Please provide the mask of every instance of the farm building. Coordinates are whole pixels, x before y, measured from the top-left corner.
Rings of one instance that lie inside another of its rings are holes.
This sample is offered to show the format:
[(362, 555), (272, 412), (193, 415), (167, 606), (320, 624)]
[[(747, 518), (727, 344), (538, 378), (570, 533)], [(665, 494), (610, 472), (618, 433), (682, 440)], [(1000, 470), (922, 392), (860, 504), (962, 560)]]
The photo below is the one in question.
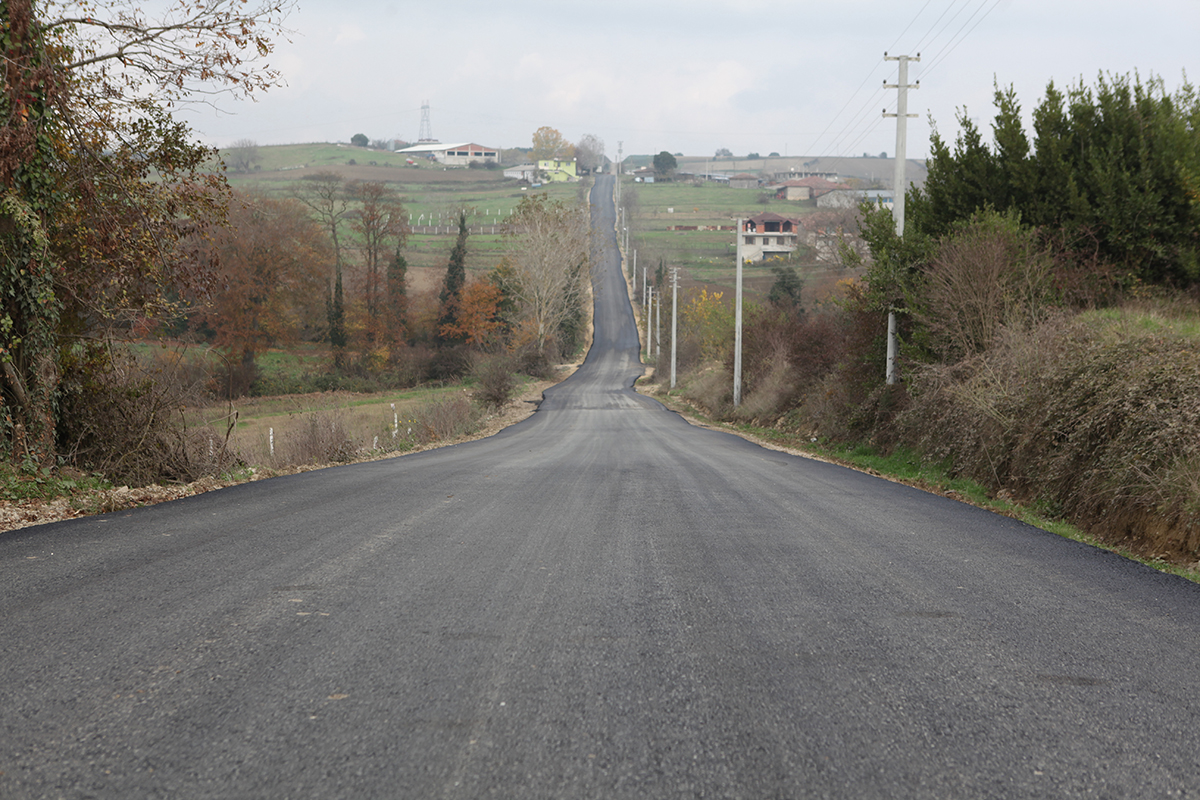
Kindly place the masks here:
[(501, 160), (500, 151), (496, 148), (490, 148), (474, 143), (445, 144), (438, 142), (423, 142), (396, 152), (401, 155), (411, 158), (424, 158), (435, 161), (446, 166), (468, 166), (471, 162), (486, 163), (490, 162), (499, 164)]
[(505, 178), (511, 178), (525, 181), (531, 183), (535, 182), (537, 177), (537, 167), (532, 164), (523, 164), (512, 167), (506, 168), (503, 173)]
[(749, 173), (740, 173), (733, 176), (729, 179), (729, 187), (737, 189), (754, 189), (759, 187), (759, 180), (757, 176)]

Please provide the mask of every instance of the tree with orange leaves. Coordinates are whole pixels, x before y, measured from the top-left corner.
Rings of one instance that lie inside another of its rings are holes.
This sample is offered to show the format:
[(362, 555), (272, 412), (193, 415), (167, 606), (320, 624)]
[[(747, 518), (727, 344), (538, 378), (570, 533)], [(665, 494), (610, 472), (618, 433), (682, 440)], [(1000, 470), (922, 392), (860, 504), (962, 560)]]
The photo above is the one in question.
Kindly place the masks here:
[(496, 343), (497, 336), (504, 326), (504, 322), (499, 313), (503, 296), (500, 287), (488, 280), (478, 280), (467, 285), (454, 301), (455, 309), (450, 321), (442, 325), (439, 330), (441, 336), (449, 340), (460, 340), (469, 345), (485, 348)]

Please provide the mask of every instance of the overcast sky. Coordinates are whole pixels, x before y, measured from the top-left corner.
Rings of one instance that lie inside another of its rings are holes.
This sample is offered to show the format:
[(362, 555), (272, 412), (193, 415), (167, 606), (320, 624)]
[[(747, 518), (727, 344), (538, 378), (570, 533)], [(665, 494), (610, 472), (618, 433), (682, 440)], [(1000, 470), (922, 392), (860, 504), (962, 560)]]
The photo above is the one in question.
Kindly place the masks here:
[(602, 4), (555, 0), (416, 2), (385, 0), (304, 0), (287, 22), (295, 34), (270, 57), (288, 83), (253, 102), (224, 100), (221, 115), (199, 107), (184, 116), (204, 142), (220, 146), (245, 138), (264, 144), (347, 141), (359, 131), (374, 138), (417, 139), (423, 102), (428, 100), (433, 136), (443, 142), (472, 141), (491, 147), (529, 146), (533, 130), (549, 124), (573, 142), (589, 132), (602, 138), (611, 158), (622, 140), (624, 154), (672, 152), (703, 156), (725, 146), (739, 156), (751, 152), (814, 156), (895, 152), (895, 121), (881, 117), (884, 106), (894, 112), (896, 92), (881, 87), (896, 80), (896, 63), (883, 61), (883, 53), (921, 55), (908, 76), (921, 87), (910, 93), (909, 157), (927, 155), (930, 114), (945, 138), (954, 138), (956, 109), (962, 106), (985, 127), (992, 117), (992, 81), (1014, 85), (1027, 113), (1042, 98), (1046, 84), (1094, 83), (1099, 73), (1159, 75), (1171, 90), (1200, 77), (1200, 0), (689, 0), (615, 0)]

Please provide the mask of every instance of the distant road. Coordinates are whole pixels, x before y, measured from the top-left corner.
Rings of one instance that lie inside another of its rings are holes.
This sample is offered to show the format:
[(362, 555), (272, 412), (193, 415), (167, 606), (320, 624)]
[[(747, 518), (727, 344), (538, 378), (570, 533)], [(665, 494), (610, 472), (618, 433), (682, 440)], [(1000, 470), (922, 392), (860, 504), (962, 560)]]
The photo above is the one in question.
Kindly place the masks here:
[(1200, 590), (1193, 584), (965, 505), (824, 463), (767, 451), (730, 435), (695, 428), (629, 387), (640, 373), (635, 327), (613, 247), (610, 178), (601, 178), (594, 193), (595, 221), (607, 244), (596, 276), (598, 329), (587, 363), (528, 420), (485, 441), (243, 485), (163, 505), (0, 534), (0, 798), (833, 798), (1193, 797), (1200, 794)]

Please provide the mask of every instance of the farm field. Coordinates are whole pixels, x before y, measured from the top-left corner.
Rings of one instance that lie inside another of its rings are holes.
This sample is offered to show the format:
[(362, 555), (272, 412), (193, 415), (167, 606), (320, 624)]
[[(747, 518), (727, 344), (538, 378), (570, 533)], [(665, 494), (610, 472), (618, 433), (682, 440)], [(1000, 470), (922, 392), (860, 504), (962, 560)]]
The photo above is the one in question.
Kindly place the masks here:
[(468, 272), (479, 275), (497, 266), (502, 250), (500, 225), (525, 195), (539, 192), (567, 202), (577, 198), (580, 184), (547, 184), (535, 189), (503, 176), (503, 170), (448, 168), (422, 161), (417, 167), (405, 166), (405, 159), (395, 154), (337, 144), (307, 144), (260, 147), (257, 168), (251, 173), (227, 173), (231, 187), (279, 197), (293, 195), (305, 176), (332, 171), (348, 181), (373, 181), (383, 183), (400, 194), (414, 229), (403, 252), (412, 270), (443, 269), (457, 234), (458, 209), (466, 209), (470, 237), (467, 264)]
[[(638, 269), (648, 264), (653, 272), (661, 260), (665, 267), (681, 267), (681, 286), (684, 290), (704, 288), (711, 292), (720, 291), (732, 299), (735, 289), (735, 240), (733, 229), (736, 219), (771, 212), (784, 216), (801, 218), (816, 211), (815, 202), (777, 200), (761, 189), (734, 189), (719, 183), (668, 183), (636, 184), (623, 182), (622, 191), (636, 195), (636, 213), (630, 232), (630, 249), (637, 251)], [(796, 267), (806, 285), (806, 303), (825, 298), (833, 291), (837, 281), (852, 275), (838, 266), (820, 263), (809, 248), (802, 246), (785, 265)], [(761, 263), (744, 268), (744, 291), (748, 300), (761, 303), (775, 281), (769, 264)], [(720, 230), (672, 230), (680, 228), (724, 228)]]

